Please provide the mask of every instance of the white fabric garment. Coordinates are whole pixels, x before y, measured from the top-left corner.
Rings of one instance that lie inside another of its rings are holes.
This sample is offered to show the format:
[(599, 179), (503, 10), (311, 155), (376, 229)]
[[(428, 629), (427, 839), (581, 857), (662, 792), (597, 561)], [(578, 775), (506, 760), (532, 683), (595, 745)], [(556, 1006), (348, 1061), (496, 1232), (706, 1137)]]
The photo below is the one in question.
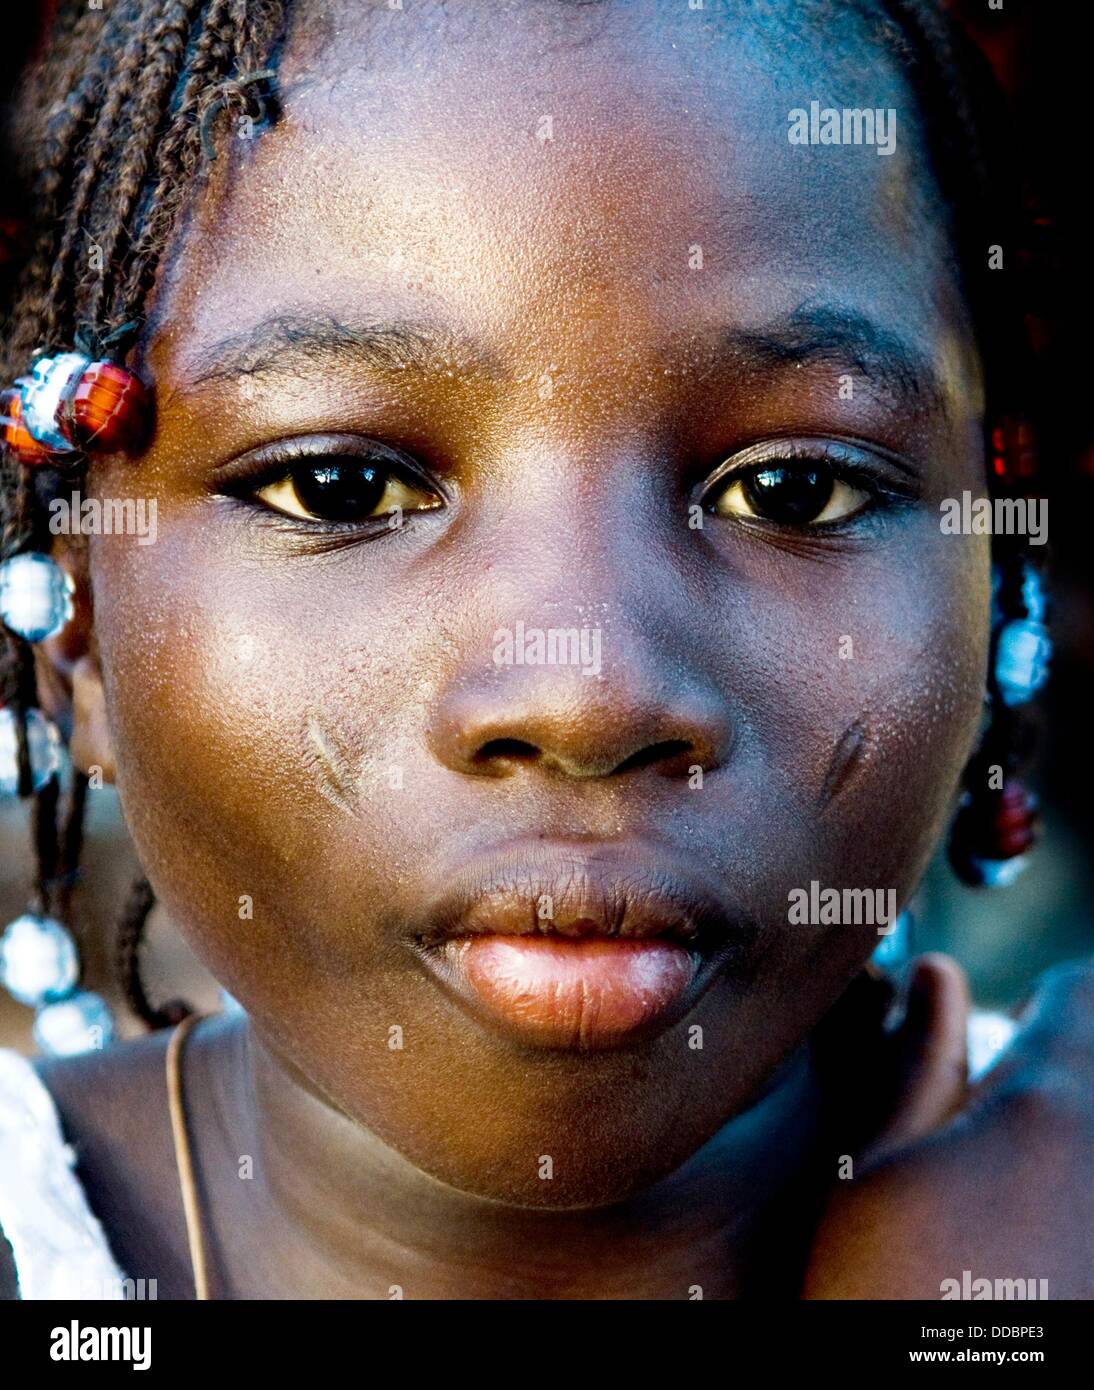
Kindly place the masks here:
[(75, 1173), (76, 1156), (71, 1146), (65, 1143), (54, 1102), (29, 1061), (11, 1049), (0, 1049), (0, 1227), (13, 1252), (20, 1295), (23, 1299), (120, 1300), (124, 1297), (123, 1276), (114, 1260), (101, 1225), (90, 1210), (82, 1187)]
[[(53, 1099), (28, 1060), (12, 1050), (0, 1049), (0, 1228), (12, 1249), (22, 1299), (115, 1300), (124, 1298), (124, 1277), (114, 1260), (103, 1229), (91, 1211), (75, 1171), (76, 1156), (71, 1146), (65, 1143)], [(1017, 1025), (1003, 1014), (974, 1011), (969, 1020), (970, 1080), (979, 1077), (1010, 1043)]]

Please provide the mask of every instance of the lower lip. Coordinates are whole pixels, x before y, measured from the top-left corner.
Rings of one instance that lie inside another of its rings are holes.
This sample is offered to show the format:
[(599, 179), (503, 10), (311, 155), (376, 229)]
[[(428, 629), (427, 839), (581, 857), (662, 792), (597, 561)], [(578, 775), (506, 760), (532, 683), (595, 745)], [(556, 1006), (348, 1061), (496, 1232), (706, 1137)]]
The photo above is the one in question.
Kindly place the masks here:
[(697, 971), (697, 958), (682, 946), (664, 939), (570, 939), (558, 937), (482, 935), (450, 941), (443, 950), (447, 960), (484, 1010), (509, 1032), (540, 1046), (563, 1048), (597, 1048), (620, 1044), (657, 1023), (669, 1020), (690, 988)]

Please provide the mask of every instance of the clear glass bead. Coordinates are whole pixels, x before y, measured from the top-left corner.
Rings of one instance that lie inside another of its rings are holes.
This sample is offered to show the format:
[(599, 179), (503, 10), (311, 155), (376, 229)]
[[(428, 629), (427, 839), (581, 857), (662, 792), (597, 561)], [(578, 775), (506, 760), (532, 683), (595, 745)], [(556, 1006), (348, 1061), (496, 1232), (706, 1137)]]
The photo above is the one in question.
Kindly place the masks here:
[(50, 556), (37, 552), (25, 552), (8, 558), (0, 566), (0, 621), (10, 630), (32, 643), (37, 643), (59, 632), (71, 618), (73, 613), (72, 596), (74, 586), (72, 580)]
[(61, 998), (73, 991), (79, 976), (79, 958), (74, 940), (65, 927), (53, 918), (24, 914), (10, 923), (0, 938), (0, 982), (19, 1002), (35, 1006)]
[(42, 1052), (52, 1055), (70, 1055), (104, 1048), (114, 1042), (115, 1032), (113, 1016), (109, 1008), (99, 995), (88, 991), (77, 991), (62, 1000), (44, 1005), (38, 1010), (32, 1032), (34, 1040)]
[(1046, 681), (1052, 648), (1047, 629), (1039, 622), (1027, 618), (1015, 620), (1006, 624), (999, 634), (995, 662), (996, 683), (1006, 706), (1022, 705), (1032, 699)]
[(1008, 887), (1020, 877), (1028, 863), (1028, 855), (1018, 855), (1007, 859), (995, 860), (973, 857), (972, 864), (984, 887)]
[[(63, 758), (63, 744), (58, 730), (39, 710), (27, 710), (26, 727), (33, 788), (37, 792), (61, 769)], [(18, 790), (18, 749), (17, 720), (13, 711), (5, 707), (0, 709), (0, 795), (14, 796)]]
[(75, 353), (67, 353), (56, 356), (42, 356), (33, 365), (30, 378), (23, 390), (23, 422), (32, 436), (50, 449), (63, 453), (72, 451), (72, 445), (62, 432), (57, 422), (63, 399), (72, 383), (89, 365), (88, 357)]

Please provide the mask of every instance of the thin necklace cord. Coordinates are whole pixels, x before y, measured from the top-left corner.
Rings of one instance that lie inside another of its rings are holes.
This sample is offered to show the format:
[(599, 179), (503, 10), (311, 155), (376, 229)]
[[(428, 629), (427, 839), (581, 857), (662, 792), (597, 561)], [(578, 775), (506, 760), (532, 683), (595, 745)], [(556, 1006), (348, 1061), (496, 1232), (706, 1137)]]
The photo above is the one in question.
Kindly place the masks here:
[(166, 1056), (166, 1073), (168, 1100), (176, 1162), (184, 1210), (196, 1300), (209, 1301), (209, 1293), (204, 1241), (197, 1190), (184, 1108), (181, 1075), (181, 1053), (186, 1036), (203, 1015), (195, 1013), (187, 1016), (175, 1028), (169, 1041)]

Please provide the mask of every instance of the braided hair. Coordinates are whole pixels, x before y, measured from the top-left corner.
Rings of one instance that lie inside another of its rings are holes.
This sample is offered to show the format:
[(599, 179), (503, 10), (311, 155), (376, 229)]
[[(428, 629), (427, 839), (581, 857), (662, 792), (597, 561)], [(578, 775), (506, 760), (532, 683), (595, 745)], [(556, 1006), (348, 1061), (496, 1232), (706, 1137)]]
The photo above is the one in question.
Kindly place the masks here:
[[(139, 337), (155, 276), (231, 112), (250, 111), (262, 81), (272, 78), (291, 0), (112, 0), (103, 8), (89, 8), (83, 0), (59, 0), (42, 57), (25, 79), (9, 114), (7, 135), (29, 210), (14, 282), (0, 307), (0, 371), (12, 382), (37, 350), (80, 350), (121, 360)], [(1016, 277), (988, 273), (989, 245), (1014, 246), (1015, 207), (1001, 197), (1005, 122), (986, 65), (935, 0), (850, 0), (849, 7), (893, 54), (918, 102), (933, 175), (952, 226), (954, 253), (986, 367), (989, 419), (1016, 405), (1015, 391), (1025, 379), (1026, 349), (1017, 295), (1007, 292)], [(25, 728), (25, 713), (38, 702), (32, 648), (20, 637), (0, 627), (0, 702), (16, 712), (21, 795), (34, 795), (38, 909), (63, 913), (78, 867), (85, 782), (76, 774), (71, 793), (62, 799), (54, 779), (34, 793)], [(48, 498), (60, 481), (54, 469), (24, 468), (0, 449), (0, 560), (31, 547), (49, 549), (44, 520)], [(187, 1010), (178, 1002), (156, 1009), (141, 987), (138, 959), (143, 927), (155, 897), (144, 879), (135, 885), (117, 932), (117, 954), (122, 985), (132, 1009), (153, 1028), (174, 1022)], [(262, 90), (259, 113), (276, 118), (275, 99)]]
[[(26, 78), (10, 116), (8, 136), (33, 214), (25, 230), (22, 263), (4, 312), (0, 351), (4, 381), (15, 379), (37, 348), (83, 347), (96, 357), (108, 350), (120, 361), (142, 327), (145, 301), (217, 131), (232, 110), (247, 110), (255, 98), (250, 78), (265, 70), (283, 26), (282, 0), (118, 0), (103, 10), (70, 0), (57, 8), (44, 59)], [(75, 773), (71, 794), (62, 801), (55, 778), (35, 794), (36, 910), (63, 916), (78, 864), (86, 780)], [(5, 452), (0, 458), (0, 560), (28, 548), (48, 549), (45, 503), (59, 480), (47, 469), (24, 469)], [(177, 1003), (155, 1009), (140, 984), (138, 954), (143, 926), (155, 898), (143, 879), (135, 885), (116, 935), (119, 973), (130, 1007), (152, 1027), (173, 1023), (185, 1009)], [(17, 714), (21, 793), (32, 787), (24, 716), (37, 702), (33, 649), (20, 636), (0, 628), (0, 700)]]

